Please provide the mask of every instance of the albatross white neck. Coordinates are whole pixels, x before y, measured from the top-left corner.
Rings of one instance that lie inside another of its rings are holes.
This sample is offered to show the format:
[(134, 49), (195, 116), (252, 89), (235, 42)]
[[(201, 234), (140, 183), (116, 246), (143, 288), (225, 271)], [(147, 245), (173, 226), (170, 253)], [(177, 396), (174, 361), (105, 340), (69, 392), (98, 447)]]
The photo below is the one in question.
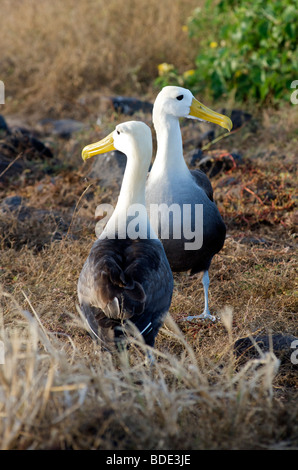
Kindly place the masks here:
[(147, 159), (141, 159), (136, 156), (138, 155), (133, 155), (135, 149), (128, 158), (125, 170), (116, 208), (118, 210), (123, 210), (128, 209), (130, 205), (135, 204), (141, 204), (145, 205), (145, 185), (148, 169)]
[(140, 210), (137, 217), (140, 232), (145, 233), (149, 230), (149, 220), (147, 214), (145, 202), (145, 187), (147, 174), (152, 152), (147, 151), (144, 147), (140, 153), (140, 148), (134, 147), (127, 152), (127, 162), (121, 188), (116, 207), (113, 214), (108, 222), (104, 231), (109, 236), (114, 233), (116, 228), (121, 226), (121, 233), (124, 233), (131, 218), (125, 216), (128, 214), (133, 217), (131, 213), (134, 206), (136, 203)]
[(176, 175), (186, 175), (190, 173), (183, 157), (183, 146), (179, 120), (178, 117), (159, 112), (154, 114), (154, 125), (157, 137), (157, 151), (154, 163), (150, 174), (154, 177), (164, 174), (172, 173)]

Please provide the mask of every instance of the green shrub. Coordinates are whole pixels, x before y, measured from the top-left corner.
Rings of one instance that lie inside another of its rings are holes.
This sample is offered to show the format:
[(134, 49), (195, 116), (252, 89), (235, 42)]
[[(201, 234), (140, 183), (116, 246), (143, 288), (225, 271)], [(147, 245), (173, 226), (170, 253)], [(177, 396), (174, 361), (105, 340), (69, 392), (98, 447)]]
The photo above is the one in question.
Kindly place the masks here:
[[(261, 103), (276, 103), (283, 98), (289, 99), (291, 91), (290, 85), (293, 80), (298, 79), (297, 37), (298, 29), (298, 2), (291, 0), (222, 0), (215, 5), (212, 1), (207, 1), (204, 7), (195, 9), (187, 24), (188, 34), (193, 40), (198, 39), (199, 51), (195, 61), (195, 69), (182, 75), (176, 74), (176, 83), (192, 89), (194, 93), (207, 92), (215, 99), (233, 92), (237, 101), (255, 100)], [(157, 83), (166, 84), (167, 77), (165, 73), (158, 78)], [(169, 77), (172, 85), (174, 80), (175, 68)]]

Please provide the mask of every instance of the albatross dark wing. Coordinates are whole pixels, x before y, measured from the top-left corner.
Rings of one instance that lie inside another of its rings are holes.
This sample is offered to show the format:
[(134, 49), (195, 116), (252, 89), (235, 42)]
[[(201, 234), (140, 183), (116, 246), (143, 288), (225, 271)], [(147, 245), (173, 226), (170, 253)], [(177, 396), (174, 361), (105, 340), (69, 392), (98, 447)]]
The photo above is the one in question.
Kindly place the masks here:
[(196, 169), (190, 171), (198, 186), (199, 186), (203, 189), (210, 200), (213, 201), (213, 189), (210, 181), (206, 174), (202, 171), (198, 169)]
[(81, 310), (95, 336), (99, 338), (108, 349), (113, 349), (113, 344), (123, 337), (125, 326), (125, 321), (129, 319), (139, 330), (147, 344), (153, 346), (156, 335), (170, 306), (173, 287), (173, 277), (161, 244), (158, 240), (119, 240), (104, 239), (96, 241), (93, 246), (79, 278), (78, 291)]

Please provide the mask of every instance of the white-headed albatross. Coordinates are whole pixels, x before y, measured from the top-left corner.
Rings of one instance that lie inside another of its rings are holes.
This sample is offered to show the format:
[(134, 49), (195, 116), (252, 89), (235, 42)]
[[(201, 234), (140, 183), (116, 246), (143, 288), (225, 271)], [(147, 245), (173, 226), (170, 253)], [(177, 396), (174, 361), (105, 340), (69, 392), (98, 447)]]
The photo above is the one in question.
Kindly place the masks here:
[[(183, 147), (179, 121), (181, 117), (192, 118), (215, 123), (229, 130), (232, 128), (232, 121), (227, 117), (211, 110), (196, 100), (189, 90), (174, 86), (168, 86), (163, 88), (156, 98), (153, 109), (153, 122), (157, 137), (157, 153), (147, 180), (146, 193), (146, 202), (151, 224), (163, 243), (172, 271), (177, 272), (189, 271), (193, 274), (203, 271), (203, 282), (205, 301), (204, 312), (200, 315), (187, 318), (208, 318), (215, 321), (215, 316), (210, 314), (208, 303), (209, 276), (208, 272), (213, 256), (220, 251), (224, 244), (226, 228), (218, 209), (213, 200), (213, 189), (207, 176), (200, 170), (189, 171), (183, 156)], [(161, 212), (151, 210), (153, 206), (166, 204), (170, 210), (172, 229), (168, 232), (164, 224), (168, 224), (165, 217), (161, 217)], [(180, 208), (181, 217), (179, 220), (179, 211), (175, 213), (176, 207)], [(202, 212), (196, 210), (195, 206), (203, 208)], [(203, 224), (198, 216), (203, 213)], [(202, 236), (202, 243), (200, 243), (200, 232)], [(198, 240), (194, 240), (197, 233)]]
[[(84, 160), (98, 154), (104, 153), (117, 149), (127, 155), (127, 162), (117, 205), (102, 233), (93, 245), (81, 272), (78, 283), (78, 295), (80, 308), (94, 336), (100, 341), (103, 348), (113, 352), (125, 339), (127, 320), (134, 324), (147, 345), (154, 346), (156, 336), (170, 307), (173, 289), (173, 276), (161, 242), (150, 226), (145, 204), (145, 187), (148, 170), (152, 156), (152, 136), (150, 128), (142, 122), (130, 121), (116, 126), (116, 130), (102, 140), (83, 149), (82, 156)], [(137, 220), (133, 217), (137, 213)]]

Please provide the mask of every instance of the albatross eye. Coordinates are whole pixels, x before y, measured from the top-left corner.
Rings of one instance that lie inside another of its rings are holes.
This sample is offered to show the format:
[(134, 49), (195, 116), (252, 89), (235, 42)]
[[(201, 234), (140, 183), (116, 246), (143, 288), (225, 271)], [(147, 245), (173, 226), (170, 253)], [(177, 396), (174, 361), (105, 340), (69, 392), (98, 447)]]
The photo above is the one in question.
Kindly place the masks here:
[(120, 135), (120, 131), (118, 130), (117, 129), (117, 134)]
[(179, 101), (181, 101), (184, 97), (184, 95), (179, 95), (176, 99)]

